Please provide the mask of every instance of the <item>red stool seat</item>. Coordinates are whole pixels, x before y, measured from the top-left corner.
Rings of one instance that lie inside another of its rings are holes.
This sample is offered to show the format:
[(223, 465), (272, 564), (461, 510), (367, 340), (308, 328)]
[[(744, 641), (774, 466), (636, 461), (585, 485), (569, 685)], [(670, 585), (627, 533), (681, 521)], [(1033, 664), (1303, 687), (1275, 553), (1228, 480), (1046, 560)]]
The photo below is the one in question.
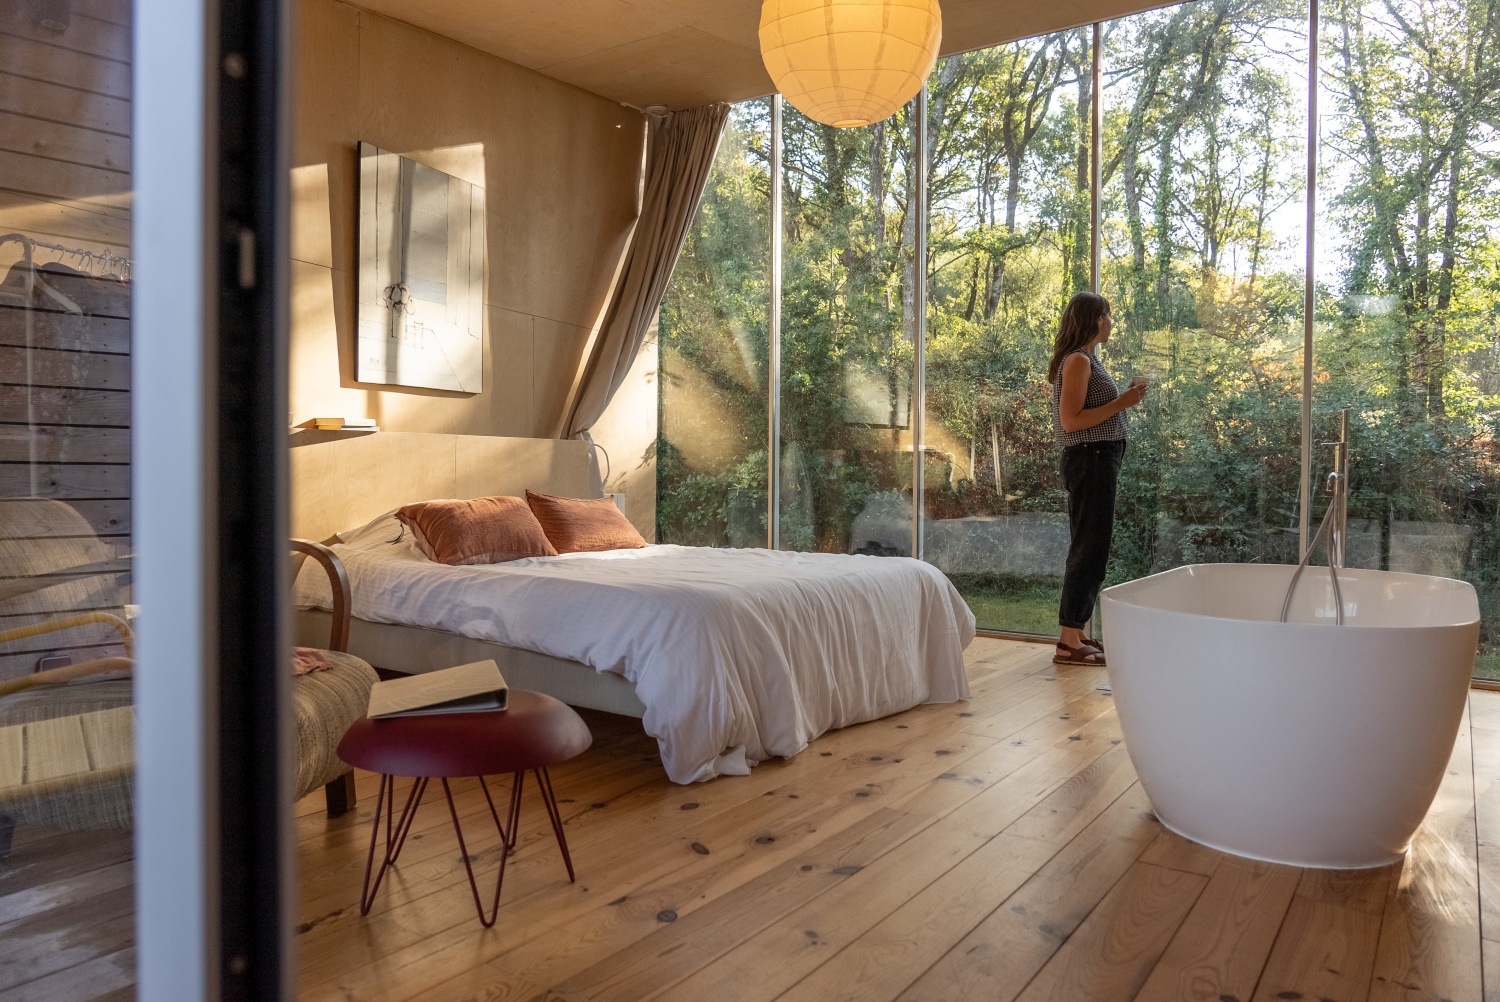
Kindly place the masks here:
[(507, 710), (499, 712), (436, 714), (372, 720), (365, 716), (351, 726), (338, 746), (338, 756), (349, 765), (383, 774), (434, 778), (494, 775), (528, 771), (569, 760), (590, 747), (592, 738), (586, 724), (571, 707), (549, 695), (523, 690), (510, 690)]
[[(561, 816), (547, 767), (577, 756), (591, 745), (592, 737), (585, 723), (571, 707), (548, 695), (522, 690), (509, 690), (506, 711), (423, 715), (373, 720), (366, 717), (355, 722), (340, 741), (337, 754), (348, 764), (381, 774), (361, 899), (361, 915), (369, 913), (385, 872), (396, 864), (429, 781), (437, 778), (442, 785), (481, 924), (489, 928), (496, 920), (507, 860), (517, 841), (521, 798), (526, 771), (534, 772), (570, 881), (575, 878)], [(499, 870), (490, 914), (485, 913), (449, 784), (453, 777), (477, 777), (502, 841)], [(483, 776), (510, 773), (512, 784), (506, 821), (502, 823)], [(416, 777), (398, 820), (394, 817), (395, 775)], [(385, 817), (385, 853), (378, 872), (373, 869), (383, 806)]]

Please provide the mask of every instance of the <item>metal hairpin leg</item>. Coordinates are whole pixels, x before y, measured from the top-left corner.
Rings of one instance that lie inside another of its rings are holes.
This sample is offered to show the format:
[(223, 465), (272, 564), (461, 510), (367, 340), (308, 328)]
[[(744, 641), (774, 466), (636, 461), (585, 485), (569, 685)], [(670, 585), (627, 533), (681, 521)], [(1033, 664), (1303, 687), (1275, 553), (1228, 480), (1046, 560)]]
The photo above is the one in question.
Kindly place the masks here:
[[(386, 872), (396, 861), (401, 851), (428, 781), (424, 776), (416, 779), (393, 832), (394, 776), (382, 774), (374, 815), (361, 899), (361, 915), (367, 915), (373, 904), (375, 895)], [(385, 855), (371, 887), (371, 876), (380, 826), (382, 805), (385, 809), (386, 833)]]
[(485, 928), (491, 928), (496, 921), (501, 892), (510, 851), (513, 847), (518, 827), (520, 803), (524, 774), (517, 772), (514, 778), (509, 806), (510, 834), (501, 826), (492, 801), (481, 776), (480, 781), (499, 829), (502, 845), (498, 875), (490, 914), (486, 916), (480, 897), (476, 879), (469, 857), (448, 781), (445, 777), (442, 782), (460, 851), (481, 925)]
[[(368, 914), (385, 871), (394, 864), (402, 849), (428, 780), (422, 777), (416, 781), (398, 820), (393, 822), (394, 778), (383, 774), (376, 806), (361, 902), (361, 915)], [(447, 778), (441, 780), (477, 913), (483, 928), (490, 928), (495, 924), (508, 858), (517, 844), (521, 801), (525, 772), (516, 772), (513, 778), (505, 823), (501, 821), (493, 799), (483, 777), (477, 777), (503, 845), (493, 899), (487, 916), (483, 904)], [(566, 841), (562, 819), (548, 771), (544, 768), (533, 770), (571, 883), (576, 877)], [(380, 813), (383, 805), (386, 812), (386, 851), (372, 888), (370, 880), (380, 825)]]
[(563, 823), (548, 772), (545, 768), (539, 768), (535, 772), (556, 838), (571, 882), (575, 881), (574, 870), (564, 834)]

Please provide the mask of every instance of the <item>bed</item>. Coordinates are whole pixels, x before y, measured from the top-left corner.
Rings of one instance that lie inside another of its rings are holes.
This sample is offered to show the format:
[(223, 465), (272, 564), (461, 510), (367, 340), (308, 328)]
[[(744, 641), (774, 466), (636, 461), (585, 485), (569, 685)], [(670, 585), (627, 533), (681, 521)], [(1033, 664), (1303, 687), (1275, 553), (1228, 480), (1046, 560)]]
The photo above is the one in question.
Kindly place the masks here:
[[(637, 715), (661, 748), (663, 766), (672, 781), (687, 783), (746, 772), (758, 760), (795, 755), (822, 732), (894, 713), (919, 703), (951, 701), (968, 696), (962, 652), (974, 636), (974, 618), (954, 588), (937, 569), (914, 559), (668, 546), (529, 559), (494, 565), (450, 566), (427, 561), (388, 511), (402, 503), (426, 497), (519, 494), (523, 488), (583, 496), (587, 457), (564, 442), (379, 434), (361, 441), (325, 441), (323, 457), (293, 449), (294, 529), (315, 530), (314, 522), (343, 521), (331, 542), (349, 570), (354, 596), (350, 650), (382, 667), (415, 672), (493, 656), (512, 685), (551, 693), (571, 703)], [(300, 628), (314, 630), (328, 602), (327, 584), (306, 573), (297, 586)], [(428, 473), (415, 476), (394, 458), (418, 448)], [(318, 501), (316, 486), (337, 482), (360, 489)], [(458, 450), (483, 453), (466, 463)]]

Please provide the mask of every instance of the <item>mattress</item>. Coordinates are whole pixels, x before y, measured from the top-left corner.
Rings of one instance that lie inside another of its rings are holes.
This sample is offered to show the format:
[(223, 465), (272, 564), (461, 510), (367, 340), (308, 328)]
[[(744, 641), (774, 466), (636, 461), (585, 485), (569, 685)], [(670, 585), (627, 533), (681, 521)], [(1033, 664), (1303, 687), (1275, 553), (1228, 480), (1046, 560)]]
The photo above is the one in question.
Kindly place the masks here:
[[(962, 653), (975, 635), (974, 617), (952, 584), (937, 568), (910, 558), (653, 545), (640, 549), (531, 558), (500, 564), (452, 566), (429, 561), (393, 518), (386, 516), (342, 538), (333, 548), (346, 565), (352, 585), (354, 616), (368, 621), (433, 629), (567, 659), (627, 678), (644, 706), (643, 727), (658, 742), (667, 775), (679, 784), (744, 773), (767, 758), (793, 756), (826, 731), (885, 716), (921, 703), (955, 701), (969, 695)], [(332, 602), (325, 574), (304, 567), (295, 591), (300, 608), (328, 608)]]

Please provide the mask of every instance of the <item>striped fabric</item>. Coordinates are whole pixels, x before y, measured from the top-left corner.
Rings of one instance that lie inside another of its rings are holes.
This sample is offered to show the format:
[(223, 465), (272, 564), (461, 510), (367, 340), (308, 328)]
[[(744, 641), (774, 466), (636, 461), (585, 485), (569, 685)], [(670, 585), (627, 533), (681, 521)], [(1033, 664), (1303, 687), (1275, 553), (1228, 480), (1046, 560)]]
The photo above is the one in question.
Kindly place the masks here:
[[(291, 690), (296, 732), (296, 795), (300, 799), (349, 770), (337, 755), (337, 745), (347, 728), (366, 713), (370, 690), (379, 677), (366, 662), (350, 654), (325, 651), (332, 668), (296, 677)], [(51, 787), (34, 795), (24, 787), (0, 790), (0, 812), (21, 824), (51, 826), (70, 830), (124, 828), (132, 824), (133, 776), (128, 772), (101, 777), (81, 776), (78, 782), (60, 790)], [(91, 682), (35, 688), (0, 699), (0, 727), (132, 705), (132, 683), (129, 679)]]
[[(32, 578), (40, 586), (44, 577), (84, 565), (107, 562), (119, 556), (118, 548), (96, 538), (92, 526), (72, 507), (55, 499), (29, 498), (0, 498), (0, 583), (21, 584)], [(84, 611), (103, 611), (123, 618), (123, 591), (116, 579), (130, 568), (123, 560), (115, 573), (76, 577), (59, 576), (49, 587), (24, 590), (0, 600), (0, 630), (61, 619)], [(75, 662), (124, 654), (116, 630), (96, 622), (53, 632), (29, 641), (13, 641), (0, 649), (0, 680), (22, 677), (35, 669), (38, 657), (50, 652), (71, 653)]]
[(351, 724), (365, 715), (371, 690), (378, 677), (368, 663), (350, 654), (323, 650), (324, 655), (332, 664), (331, 669), (317, 671), (296, 677), (291, 694), (296, 724), (297, 797), (305, 796), (341, 775), (350, 768), (337, 757), (337, 745)]
[[(1128, 422), (1124, 410), (1090, 428), (1072, 432), (1063, 430), (1060, 413), (1062, 379), (1059, 371), (1059, 377), (1052, 387), (1052, 419), (1057, 442), (1063, 448), (1085, 443), (1123, 440), (1128, 437)], [(1091, 369), (1084, 405), (1085, 409), (1101, 406), (1119, 397), (1118, 387), (1094, 353), (1084, 353), (1089, 360)]]

